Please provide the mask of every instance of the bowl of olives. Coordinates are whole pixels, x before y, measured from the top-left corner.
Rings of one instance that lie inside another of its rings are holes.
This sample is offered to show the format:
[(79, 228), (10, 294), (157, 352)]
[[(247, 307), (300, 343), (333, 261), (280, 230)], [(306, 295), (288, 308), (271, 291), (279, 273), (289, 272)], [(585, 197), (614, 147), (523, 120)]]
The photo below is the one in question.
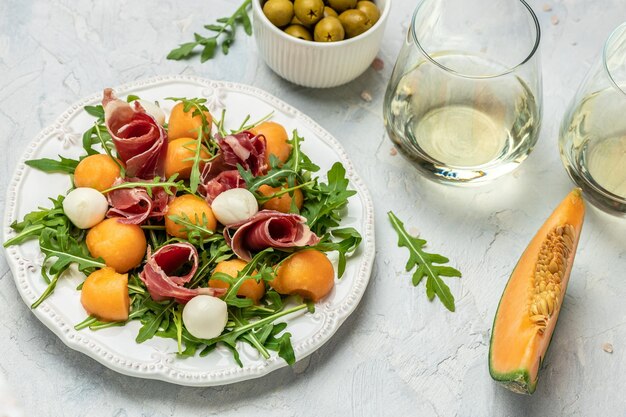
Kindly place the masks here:
[(367, 69), (378, 53), (383, 35), (392, 0), (253, 0), (253, 23), (254, 33), (260, 55), (271, 69), (290, 82), (307, 87), (323, 88), (339, 86), (355, 79)]

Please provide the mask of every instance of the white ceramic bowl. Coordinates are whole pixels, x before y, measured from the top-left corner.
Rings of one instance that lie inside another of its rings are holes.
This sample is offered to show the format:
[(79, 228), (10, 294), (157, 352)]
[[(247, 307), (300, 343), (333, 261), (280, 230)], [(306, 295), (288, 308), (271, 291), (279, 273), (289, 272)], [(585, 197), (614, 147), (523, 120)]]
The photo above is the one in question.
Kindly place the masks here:
[(364, 33), (354, 38), (332, 43), (322, 43), (302, 40), (286, 34), (267, 19), (262, 10), (262, 0), (253, 0), (253, 22), (254, 34), (260, 55), (271, 69), (288, 81), (307, 87), (323, 88), (339, 86), (355, 79), (365, 71), (375, 58), (380, 46), (391, 5), (391, 0), (376, 0), (375, 2), (381, 11), (381, 17), (374, 26)]

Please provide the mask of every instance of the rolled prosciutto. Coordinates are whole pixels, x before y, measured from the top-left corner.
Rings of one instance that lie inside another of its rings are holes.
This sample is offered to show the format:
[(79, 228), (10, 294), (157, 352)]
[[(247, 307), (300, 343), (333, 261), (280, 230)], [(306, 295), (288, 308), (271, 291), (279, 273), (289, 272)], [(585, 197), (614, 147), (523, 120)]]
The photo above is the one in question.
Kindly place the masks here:
[(224, 163), (229, 166), (235, 168), (240, 164), (245, 170), (249, 170), (255, 176), (263, 174), (267, 171), (267, 165), (265, 161), (266, 143), (265, 137), (261, 135), (255, 135), (247, 130), (233, 135), (229, 135), (219, 140), (219, 144)]
[(112, 138), (120, 159), (126, 164), (126, 172), (128, 177), (136, 177), (148, 179), (163, 175), (163, 165), (167, 148), (167, 134), (154, 118), (145, 112), (142, 106), (136, 100), (134, 108), (124, 101), (116, 98), (111, 88), (104, 89), (102, 104), (105, 112), (105, 123), (108, 131)]
[[(156, 301), (161, 301), (169, 298), (173, 298), (180, 303), (185, 303), (197, 295), (203, 294), (207, 295), (218, 296), (223, 295), (227, 290), (219, 288), (187, 288), (183, 285), (189, 282), (196, 272), (198, 267), (198, 253), (196, 249), (192, 244), (186, 243), (174, 243), (163, 246), (152, 255), (148, 248), (148, 260), (143, 270), (140, 274), (140, 278), (145, 284), (152, 298)], [(185, 275), (179, 276), (174, 275), (176, 271), (191, 262), (189, 270)]]
[[(107, 212), (107, 218), (116, 217), (120, 223), (131, 224), (141, 224), (149, 218), (162, 218), (165, 214), (169, 203), (173, 197), (168, 194), (162, 187), (154, 187), (151, 198), (144, 188), (138, 187), (129, 189), (119, 189), (109, 192), (107, 196), (110, 208)], [(120, 179), (116, 180), (113, 186), (121, 184), (125, 182), (133, 182), (139, 180), (136, 178), (124, 180)]]
[(277, 248), (301, 247), (318, 244), (320, 238), (312, 232), (306, 224), (306, 218), (296, 214), (289, 214), (271, 210), (262, 210), (245, 222), (224, 227), (224, 235), (227, 242), (235, 254), (240, 258), (247, 261), (252, 260), (252, 251), (259, 251), (270, 247)]
[(218, 195), (227, 190), (237, 188), (245, 188), (246, 186), (245, 182), (237, 170), (230, 170), (228, 171), (223, 171), (214, 178), (204, 185), (205, 197), (206, 200), (210, 205)]

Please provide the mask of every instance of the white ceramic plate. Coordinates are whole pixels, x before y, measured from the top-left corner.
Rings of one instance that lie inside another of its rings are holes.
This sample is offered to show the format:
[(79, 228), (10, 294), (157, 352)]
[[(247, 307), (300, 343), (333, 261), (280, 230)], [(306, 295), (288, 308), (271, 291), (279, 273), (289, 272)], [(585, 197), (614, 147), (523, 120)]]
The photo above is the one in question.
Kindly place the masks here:
[[(119, 86), (115, 90), (121, 99), (132, 93), (144, 99), (158, 100), (168, 114), (173, 104), (164, 97), (206, 97), (209, 109), (218, 117), (222, 108), (227, 108), (227, 127), (237, 127), (248, 113), (254, 121), (274, 110), (273, 120), (281, 123), (290, 131), (296, 128), (305, 139), (303, 149), (321, 169), (322, 176), (335, 161), (342, 161), (352, 186), (357, 192), (351, 199), (341, 226), (354, 227), (364, 236), (359, 250), (348, 260), (345, 274), (328, 297), (317, 305), (315, 314), (295, 313), (287, 318), (296, 358), (301, 359), (315, 351), (328, 340), (356, 307), (366, 289), (374, 258), (374, 219), (371, 199), (363, 183), (356, 173), (347, 155), (337, 140), (308, 117), (282, 101), (260, 89), (240, 84), (208, 80), (190, 76), (163, 76)], [(61, 279), (53, 295), (32, 312), (68, 346), (90, 356), (111, 369), (131, 376), (163, 380), (181, 385), (204, 386), (220, 385), (258, 377), (287, 365), (276, 354), (266, 361), (245, 343), (241, 345), (243, 368), (239, 367), (226, 349), (219, 347), (208, 356), (183, 359), (176, 358), (176, 343), (170, 339), (154, 338), (141, 344), (134, 342), (141, 323), (133, 321), (125, 326), (95, 331), (75, 331), (73, 327), (87, 316), (79, 301), (80, 293), (74, 289), (82, 278), (69, 276)], [(24, 160), (46, 157), (54, 158), (58, 155), (75, 158), (83, 154), (81, 135), (95, 120), (83, 110), (83, 106), (99, 104), (101, 94), (95, 94), (73, 105), (51, 126), (43, 130), (30, 145), (20, 161), (9, 186), (3, 229), (3, 241), (15, 235), (9, 224), (40, 206), (50, 207), (47, 198), (66, 193), (70, 186), (69, 176), (61, 174), (46, 174), (26, 166)], [(46, 286), (40, 274), (42, 255), (35, 240), (8, 248), (5, 252), (19, 292), (28, 307), (40, 296)]]

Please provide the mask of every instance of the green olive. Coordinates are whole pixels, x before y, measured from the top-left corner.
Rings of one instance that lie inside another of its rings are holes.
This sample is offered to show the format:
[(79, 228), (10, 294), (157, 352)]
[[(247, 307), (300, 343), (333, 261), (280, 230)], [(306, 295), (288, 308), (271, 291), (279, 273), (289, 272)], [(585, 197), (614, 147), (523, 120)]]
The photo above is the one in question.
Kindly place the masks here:
[(340, 14), (339, 18), (344, 28), (347, 38), (352, 38), (357, 36), (363, 33), (373, 26), (371, 22), (368, 18), (362, 11), (354, 9), (344, 11), (344, 12)]
[(297, 38), (308, 41), (312, 41), (313, 39), (310, 32), (307, 28), (301, 25), (297, 24), (293, 24), (284, 29), (285, 33)]
[(373, 25), (379, 20), (380, 16), (380, 12), (377, 6), (372, 2), (368, 0), (362, 0), (357, 2), (356, 9), (362, 11), (369, 19), (372, 25)]
[(353, 9), (356, 7), (357, 1), (358, 0), (328, 0), (329, 5), (336, 11), (339, 13), (341, 13), (349, 9)]
[(294, 13), (294, 7), (292, 2), (288, 0), (270, 0), (265, 3), (263, 7), (263, 11), (265, 15), (271, 23), (278, 27), (282, 27), (288, 25), (293, 17)]
[(294, 11), (296, 16), (303, 24), (308, 25), (313, 25), (323, 18), (324, 4), (323, 0), (295, 0), (294, 5)]
[(337, 17), (338, 17), (338, 13), (335, 10), (330, 7), (326, 6), (324, 9), (324, 17), (332, 16)]
[(345, 36), (345, 32), (343, 27), (340, 21), (337, 17), (332, 16), (328, 16), (319, 21), (316, 25), (314, 29), (314, 40), (317, 42), (334, 42), (343, 40)]
[(294, 15), (290, 23), (290, 25), (298, 25), (306, 27), (308, 27), (309, 26), (304, 24)]

